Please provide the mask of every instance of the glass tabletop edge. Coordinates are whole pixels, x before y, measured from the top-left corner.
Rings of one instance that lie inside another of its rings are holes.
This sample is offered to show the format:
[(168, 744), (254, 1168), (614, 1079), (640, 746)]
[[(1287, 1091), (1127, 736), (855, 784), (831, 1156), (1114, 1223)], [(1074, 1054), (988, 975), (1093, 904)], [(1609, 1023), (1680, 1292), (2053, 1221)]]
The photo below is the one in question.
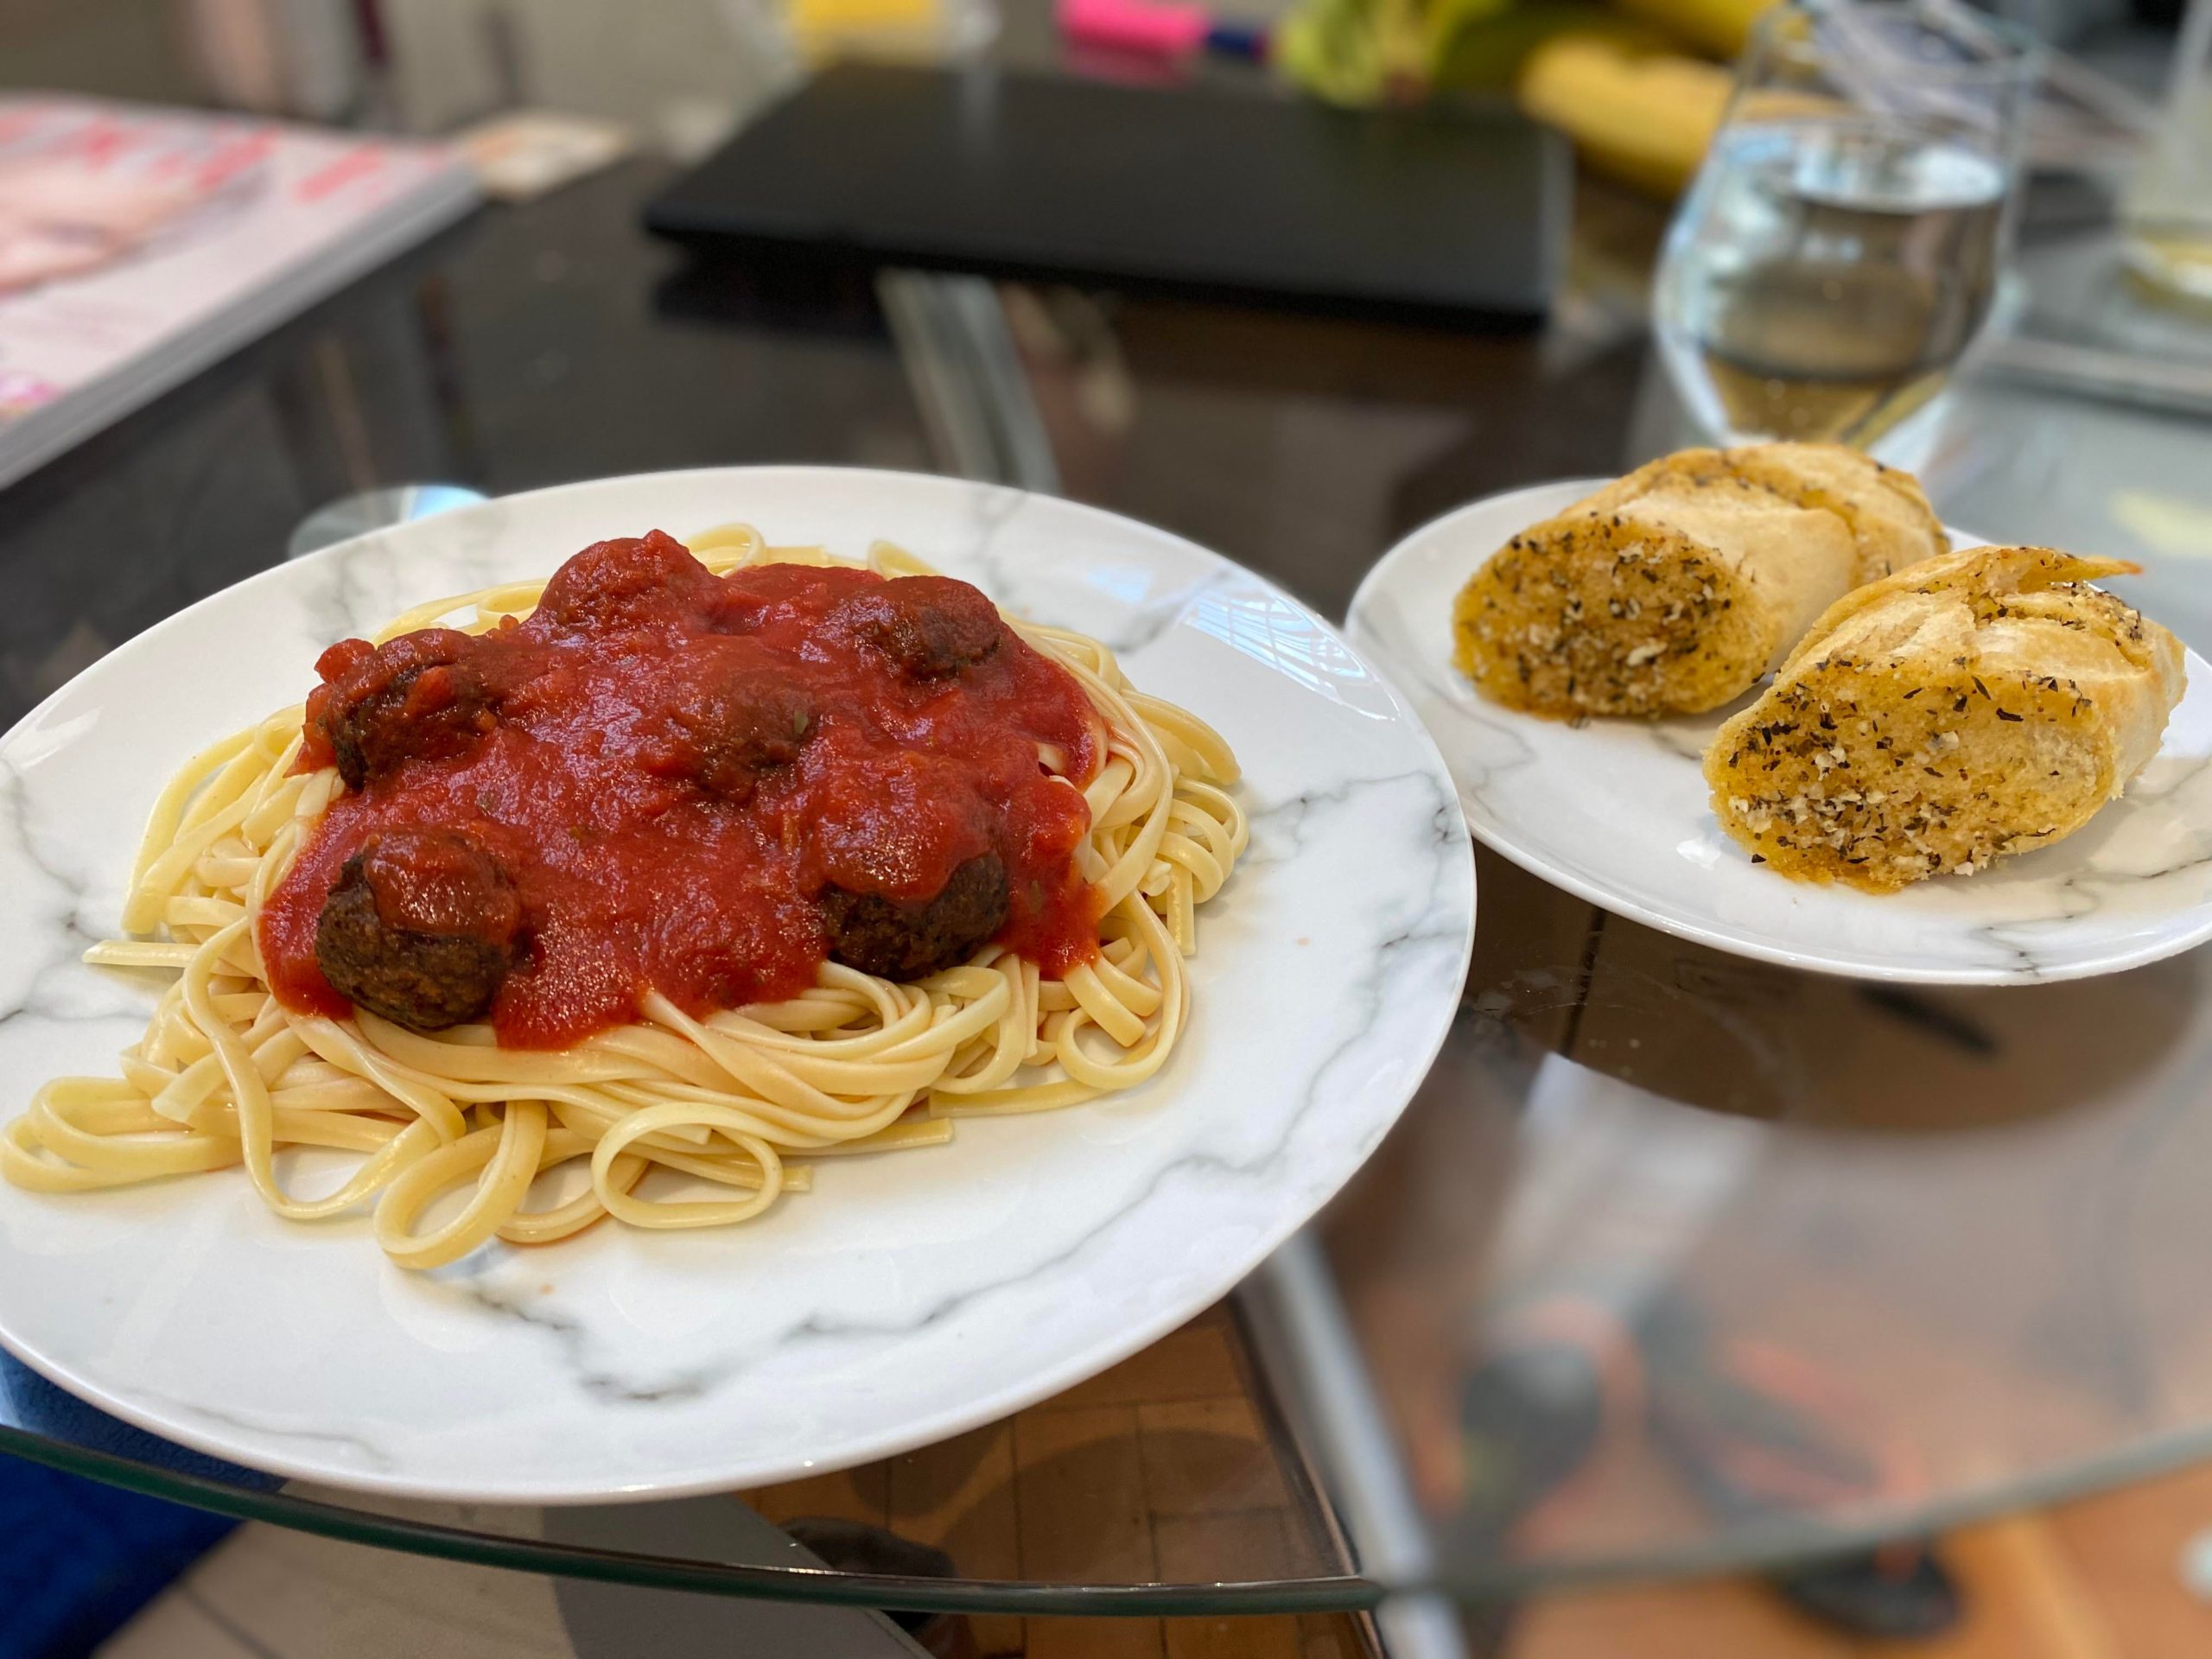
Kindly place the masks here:
[(1386, 1595), (1383, 1586), (1354, 1575), (1195, 1584), (1058, 1585), (997, 1580), (963, 1580), (693, 1561), (540, 1540), (505, 1539), (433, 1522), (359, 1510), (278, 1492), (256, 1493), (183, 1471), (159, 1471), (118, 1457), (0, 1427), (0, 1450), (67, 1473), (241, 1520), (257, 1520), (340, 1540), (493, 1567), (730, 1597), (926, 1612), (983, 1611), (1153, 1617), (1222, 1613), (1355, 1612), (1372, 1610)]

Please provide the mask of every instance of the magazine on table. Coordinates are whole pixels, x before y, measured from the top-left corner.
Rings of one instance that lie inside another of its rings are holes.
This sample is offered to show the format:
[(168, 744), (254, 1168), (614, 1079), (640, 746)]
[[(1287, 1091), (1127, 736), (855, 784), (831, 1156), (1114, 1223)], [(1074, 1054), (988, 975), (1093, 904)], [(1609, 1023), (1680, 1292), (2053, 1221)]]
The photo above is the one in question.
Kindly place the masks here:
[(472, 173), (454, 150), (434, 143), (295, 126), (230, 114), (152, 109), (53, 94), (0, 95), (0, 485), (11, 481), (463, 215), (479, 199)]

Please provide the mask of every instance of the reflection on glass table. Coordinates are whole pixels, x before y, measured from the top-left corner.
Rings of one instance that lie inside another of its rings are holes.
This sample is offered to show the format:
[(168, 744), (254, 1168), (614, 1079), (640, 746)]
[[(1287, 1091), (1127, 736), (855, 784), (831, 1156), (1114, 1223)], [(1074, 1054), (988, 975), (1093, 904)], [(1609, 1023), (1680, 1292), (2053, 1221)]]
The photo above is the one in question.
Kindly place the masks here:
[(2212, 1024), (2202, 1013), (2204, 954), (2080, 984), (1986, 991), (1860, 986), (1727, 957), (1573, 906), (1486, 854), (1478, 855), (1487, 921), (1459, 1033), (1402, 1129), (1319, 1227), (1320, 1257), (1406, 1459), (1405, 1500), (1427, 1528), (1427, 1573), (1464, 1594), (1510, 1594), (1548, 1580), (1786, 1561), (1900, 1537), (2167, 1465), (2212, 1450), (2212, 1333), (2193, 1292), (2196, 1179), (2212, 1132), (2200, 1103)]

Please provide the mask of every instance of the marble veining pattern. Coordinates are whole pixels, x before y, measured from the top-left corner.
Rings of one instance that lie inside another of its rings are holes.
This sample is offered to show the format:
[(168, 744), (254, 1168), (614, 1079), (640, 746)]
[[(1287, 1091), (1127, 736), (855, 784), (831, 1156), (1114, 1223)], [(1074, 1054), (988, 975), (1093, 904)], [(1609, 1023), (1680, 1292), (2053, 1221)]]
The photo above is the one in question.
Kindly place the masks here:
[(105, 1071), (142, 1021), (158, 982), (83, 968), (82, 944), (111, 926), (141, 818), (170, 766), (214, 736), (300, 697), (320, 647), (430, 597), (544, 572), (584, 542), (657, 524), (679, 534), (744, 518), (779, 542), (817, 542), (855, 555), (879, 536), (988, 588), (1013, 610), (1103, 638), (1141, 684), (1213, 719), (1240, 752), (1255, 841), (1244, 865), (1201, 918), (1192, 1027), (1165, 1075), (1146, 1089), (1058, 1114), (963, 1124), (950, 1147), (824, 1166), (814, 1191), (747, 1228), (684, 1236), (601, 1230), (549, 1251), (491, 1246), (448, 1270), (413, 1276), (385, 1264), (358, 1217), (310, 1229), (269, 1218), (235, 1172), (82, 1198), (43, 1198), (0, 1187), (0, 1340), (57, 1380), (159, 1433), (279, 1472), (397, 1493), (528, 1503), (721, 1489), (877, 1456), (1004, 1414), (1131, 1352), (1222, 1293), (1338, 1188), (1391, 1124), (1440, 1042), (1460, 990), (1474, 902), (1464, 820), (1435, 749), (1388, 686), (1304, 610), (1260, 580), (1171, 537), (1069, 504), (949, 480), (777, 468), (668, 474), (518, 496), (359, 540), (257, 578), (132, 641), (0, 740), (0, 1119), (58, 1071)]
[(1758, 868), (1721, 832), (1707, 803), (1700, 758), (1713, 730), (1751, 698), (1707, 715), (1650, 721), (1595, 720), (1577, 727), (1516, 714), (1482, 699), (1451, 665), (1448, 617), (1457, 588), (1510, 536), (1588, 493), (1592, 482), (1535, 486), (1468, 505), (1414, 533), (1376, 565), (1354, 600), (1348, 634), (1403, 687), (1446, 755), (1473, 834), (1522, 867), (1607, 909), (1695, 941), (1769, 961), (1871, 978), (1936, 983), (2012, 983), (2066, 979), (2139, 965), (2212, 938), (2212, 670), (2191, 653), (2188, 693), (2170, 720), (2163, 749), (2123, 796), (2069, 838), (1966, 878), (1940, 878), (1886, 897), (1794, 882)]

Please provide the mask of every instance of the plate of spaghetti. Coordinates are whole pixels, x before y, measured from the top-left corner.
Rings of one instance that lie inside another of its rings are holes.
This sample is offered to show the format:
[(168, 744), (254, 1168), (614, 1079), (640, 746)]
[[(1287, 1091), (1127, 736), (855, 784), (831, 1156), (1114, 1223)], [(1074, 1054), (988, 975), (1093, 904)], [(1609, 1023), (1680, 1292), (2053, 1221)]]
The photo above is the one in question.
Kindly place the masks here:
[(771, 467), (638, 476), (537, 492), (371, 536), (249, 579), (105, 657), (0, 740), (0, 1343), (57, 1382), (145, 1427), (269, 1471), (395, 1494), (550, 1503), (726, 1490), (867, 1460), (993, 1420), (1103, 1369), (1216, 1300), (1348, 1179), (1408, 1099), (1449, 1024), (1472, 934), (1472, 868), (1448, 775), (1396, 695), (1322, 623), (1257, 576), (1160, 531), (1020, 492), (897, 474)]

